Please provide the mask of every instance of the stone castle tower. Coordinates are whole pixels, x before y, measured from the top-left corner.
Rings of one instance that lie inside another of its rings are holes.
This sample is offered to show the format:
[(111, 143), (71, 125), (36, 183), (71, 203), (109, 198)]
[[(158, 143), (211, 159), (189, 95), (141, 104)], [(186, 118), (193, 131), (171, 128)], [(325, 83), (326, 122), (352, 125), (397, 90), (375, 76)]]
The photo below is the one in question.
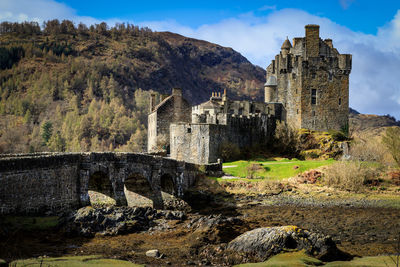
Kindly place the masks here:
[(319, 25), (305, 25), (305, 38), (293, 38), (293, 46), (287, 38), (281, 47), (281, 51), (267, 68), (265, 91), (265, 102), (270, 103), (278, 102), (283, 104), (282, 117), (287, 123), (295, 128), (303, 128), (324, 131), (332, 129), (341, 130), (348, 126), (349, 94), (349, 75), (351, 70), (352, 58), (350, 54), (340, 54), (333, 46), (331, 39), (322, 40), (319, 36)]

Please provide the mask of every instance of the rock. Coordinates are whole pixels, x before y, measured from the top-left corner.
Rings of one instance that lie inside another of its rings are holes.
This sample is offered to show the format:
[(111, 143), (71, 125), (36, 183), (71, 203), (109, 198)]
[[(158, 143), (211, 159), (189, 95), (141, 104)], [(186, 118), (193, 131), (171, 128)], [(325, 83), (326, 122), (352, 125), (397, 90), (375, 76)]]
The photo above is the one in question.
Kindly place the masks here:
[(224, 243), (229, 241), (235, 236), (239, 235), (239, 233), (243, 231), (243, 220), (237, 217), (226, 217), (220, 214), (216, 215), (202, 216), (191, 220), (186, 226), (196, 233), (204, 237), (208, 243)]
[(156, 249), (152, 249), (154, 250), (150, 250), (146, 251), (146, 256), (151, 257), (153, 257), (158, 258), (160, 255), (158, 250)]
[(247, 232), (237, 237), (228, 244), (227, 249), (243, 253), (249, 258), (253, 258), (260, 261), (264, 261), (270, 257), (283, 251), (289, 249), (296, 250), (300, 250), (304, 249), (307, 253), (321, 260), (326, 261), (345, 258), (346, 254), (340, 251), (336, 246), (331, 237), (301, 229), (295, 226), (283, 226), (277, 227), (258, 228)]
[(181, 211), (162, 211), (154, 209), (150, 207), (113, 207), (99, 208), (85, 207), (66, 215), (60, 219), (60, 224), (66, 233), (76, 234), (90, 237), (96, 234), (107, 235), (114, 235), (137, 232), (148, 230), (152, 226), (157, 225), (156, 219), (175, 220), (183, 220), (187, 215)]

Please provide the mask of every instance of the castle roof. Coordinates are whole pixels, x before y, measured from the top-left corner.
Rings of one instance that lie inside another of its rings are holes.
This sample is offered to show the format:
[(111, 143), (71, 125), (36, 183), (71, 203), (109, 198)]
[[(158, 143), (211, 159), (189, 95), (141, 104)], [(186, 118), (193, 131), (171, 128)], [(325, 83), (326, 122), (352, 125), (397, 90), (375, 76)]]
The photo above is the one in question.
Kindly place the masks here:
[(283, 44), (282, 43), (281, 49), (288, 49), (292, 48), (292, 46), (289, 40), (288, 39), (287, 37), (286, 39)]
[(200, 105), (204, 108), (208, 109), (213, 108), (220, 108), (221, 106), (218, 102), (211, 100), (208, 101), (201, 104)]
[(157, 105), (155, 106), (152, 112), (156, 111), (157, 110), (168, 102), (172, 99), (173, 99), (173, 96), (171, 95), (169, 96), (163, 100)]

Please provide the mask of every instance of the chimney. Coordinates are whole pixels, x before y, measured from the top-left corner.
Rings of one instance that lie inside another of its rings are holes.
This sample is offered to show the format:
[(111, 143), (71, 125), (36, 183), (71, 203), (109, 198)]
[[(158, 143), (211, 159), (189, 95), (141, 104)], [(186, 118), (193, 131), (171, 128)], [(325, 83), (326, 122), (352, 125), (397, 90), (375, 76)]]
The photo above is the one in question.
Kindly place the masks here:
[(333, 48), (332, 39), (325, 39), (324, 42), (331, 48)]
[(149, 104), (150, 109), (150, 113), (152, 113), (155, 107), (156, 99), (156, 95), (155, 93), (151, 93), (150, 96), (150, 106)]
[(172, 91), (172, 95), (175, 96), (182, 96), (182, 89), (180, 88), (173, 88)]
[(319, 57), (319, 25), (311, 24), (305, 26), (306, 42), (306, 57)]

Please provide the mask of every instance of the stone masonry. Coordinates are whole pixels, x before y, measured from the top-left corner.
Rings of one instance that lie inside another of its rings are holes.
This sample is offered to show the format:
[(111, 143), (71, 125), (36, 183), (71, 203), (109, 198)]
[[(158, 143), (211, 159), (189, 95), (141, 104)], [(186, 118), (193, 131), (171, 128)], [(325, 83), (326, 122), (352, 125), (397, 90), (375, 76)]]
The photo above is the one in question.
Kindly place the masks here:
[(150, 113), (148, 117), (148, 153), (157, 152), (160, 148), (165, 147), (166, 150), (169, 151), (169, 138), (170, 140), (169, 130), (170, 124), (176, 122), (190, 122), (191, 118), (191, 107), (187, 100), (182, 97), (182, 90), (178, 88), (174, 88), (172, 91), (172, 95), (165, 98), (155, 107), (155, 95), (152, 95), (150, 101)]
[(351, 55), (347, 54), (340, 54), (333, 46), (331, 39), (322, 40), (319, 36), (319, 25), (306, 25), (305, 30), (306, 36), (303, 38), (293, 38), (293, 47), (288, 39), (284, 41), (281, 51), (267, 68), (265, 91), (265, 101), (282, 103), (283, 107), (283, 120), (298, 129), (303, 128), (322, 131), (332, 130), (342, 130), (348, 126), (349, 94), (349, 75), (351, 71), (352, 61)]
[(181, 91), (175, 91), (155, 108), (151, 104), (151, 112), (149, 116), (149, 133), (148, 140), (150, 153), (158, 143), (165, 143), (165, 147), (172, 158), (198, 164), (205, 164), (217, 161), (221, 154), (221, 148), (223, 144), (245, 148), (265, 144), (274, 134), (276, 121), (283, 121), (296, 129), (304, 128), (318, 131), (339, 130), (345, 130), (348, 125), (349, 97), (349, 78), (352, 62), (351, 55), (339, 53), (333, 46), (331, 39), (322, 40), (319, 36), (319, 25), (305, 25), (305, 38), (293, 38), (293, 46), (287, 38), (283, 44), (280, 52), (266, 69), (265, 98), (263, 102), (228, 100), (226, 93), (214, 92), (209, 101), (203, 103), (190, 109), (188, 102), (183, 99)]
[(162, 191), (180, 197), (194, 183), (197, 176), (203, 172), (210, 173), (221, 172), (222, 168), (220, 164), (201, 166), (171, 159), (142, 154), (128, 153), (45, 153), (42, 154), (8, 155), (0, 157), (0, 214), (43, 214), (48, 212), (55, 213), (65, 210), (83, 207), (91, 204), (88, 192), (90, 190), (102, 193), (114, 199), (117, 205), (128, 205), (127, 197), (131, 191), (145, 196), (151, 199), (155, 208), (163, 208)]

